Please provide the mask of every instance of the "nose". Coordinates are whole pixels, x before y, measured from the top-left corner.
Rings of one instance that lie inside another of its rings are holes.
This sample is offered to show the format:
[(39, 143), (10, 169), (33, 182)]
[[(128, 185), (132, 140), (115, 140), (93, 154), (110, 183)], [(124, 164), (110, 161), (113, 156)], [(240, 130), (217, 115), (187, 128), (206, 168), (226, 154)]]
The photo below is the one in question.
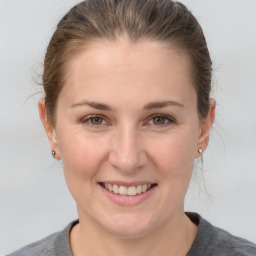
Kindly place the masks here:
[(131, 174), (147, 164), (147, 158), (146, 153), (143, 147), (142, 139), (140, 133), (135, 129), (124, 127), (123, 129), (119, 129), (112, 138), (111, 149), (109, 155), (109, 160), (110, 164), (120, 171)]

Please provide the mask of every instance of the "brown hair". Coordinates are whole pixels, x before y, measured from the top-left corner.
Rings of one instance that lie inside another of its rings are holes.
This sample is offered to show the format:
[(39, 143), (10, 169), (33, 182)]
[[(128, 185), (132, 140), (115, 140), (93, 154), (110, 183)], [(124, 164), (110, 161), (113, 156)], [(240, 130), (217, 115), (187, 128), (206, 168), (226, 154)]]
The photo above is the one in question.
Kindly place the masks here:
[(112, 41), (116, 40), (125, 33), (133, 43), (143, 38), (173, 45), (185, 51), (188, 55), (191, 61), (193, 72), (194, 85), (197, 93), (198, 109), (199, 117), (203, 119), (207, 116), (209, 109), (209, 100), (211, 88), (212, 69), (212, 65), (206, 41), (202, 30), (197, 20), (183, 4), (169, 0), (85, 0), (73, 7), (61, 20), (58, 24), (55, 32), (52, 37), (48, 46), (44, 62), (43, 83), (45, 94), (46, 109), (49, 120), (54, 124), (54, 115), (58, 96), (65, 82), (65, 66), (70, 58), (81, 51), (87, 44), (99, 39), (106, 39)]

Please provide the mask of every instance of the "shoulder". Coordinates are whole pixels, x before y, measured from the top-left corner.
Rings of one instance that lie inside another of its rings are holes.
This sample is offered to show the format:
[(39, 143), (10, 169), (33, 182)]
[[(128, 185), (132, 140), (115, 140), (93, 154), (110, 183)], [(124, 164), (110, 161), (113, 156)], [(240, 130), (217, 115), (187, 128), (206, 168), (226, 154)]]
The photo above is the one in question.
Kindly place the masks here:
[(187, 256), (205, 255), (204, 256), (248, 256), (256, 256), (256, 244), (253, 243), (245, 239), (235, 236), (224, 230), (214, 226), (204, 219), (199, 215), (194, 213), (187, 213), (188, 216), (193, 222), (197, 222), (198, 226), (198, 232), (194, 242)]
[(217, 242), (216, 246), (218, 247), (217, 251), (221, 252), (222, 251), (227, 253), (231, 253), (228, 255), (241, 256), (256, 256), (256, 245), (253, 243), (247, 240), (240, 237), (235, 236), (226, 231), (216, 227), (214, 227), (215, 229), (215, 238)]
[(58, 233), (55, 233), (41, 240), (28, 245), (6, 256), (21, 256), (40, 255), (46, 255), (44, 256), (56, 255), (55, 250), (55, 246), (54, 246), (56, 238), (58, 235)]
[(61, 256), (59, 255), (68, 256), (72, 256), (69, 243), (69, 233), (71, 229), (74, 225), (78, 223), (78, 221), (73, 221), (75, 222), (70, 223), (63, 231), (57, 232), (43, 239), (28, 245), (6, 256), (35, 256), (33, 255), (42, 256)]

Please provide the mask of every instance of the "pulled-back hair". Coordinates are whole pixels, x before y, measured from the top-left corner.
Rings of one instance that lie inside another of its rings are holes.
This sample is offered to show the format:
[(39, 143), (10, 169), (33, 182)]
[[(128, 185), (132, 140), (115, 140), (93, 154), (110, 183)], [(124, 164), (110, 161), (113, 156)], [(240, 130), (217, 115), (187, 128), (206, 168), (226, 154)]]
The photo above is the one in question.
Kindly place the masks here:
[(54, 117), (58, 96), (65, 82), (66, 65), (70, 59), (81, 51), (86, 45), (90, 44), (99, 39), (106, 39), (113, 42), (123, 35), (127, 35), (130, 40), (135, 43), (140, 40), (147, 40), (156, 41), (179, 48), (187, 54), (191, 62), (194, 86), (197, 94), (197, 105), (199, 117), (203, 119), (207, 116), (209, 109), (209, 100), (211, 88), (212, 69), (212, 65), (206, 41), (201, 27), (196, 19), (191, 13), (183, 4), (169, 0), (86, 0), (76, 5), (60, 20), (48, 46), (44, 62), (43, 83), (45, 94), (47, 115), (50, 121), (54, 124), (55, 117)]

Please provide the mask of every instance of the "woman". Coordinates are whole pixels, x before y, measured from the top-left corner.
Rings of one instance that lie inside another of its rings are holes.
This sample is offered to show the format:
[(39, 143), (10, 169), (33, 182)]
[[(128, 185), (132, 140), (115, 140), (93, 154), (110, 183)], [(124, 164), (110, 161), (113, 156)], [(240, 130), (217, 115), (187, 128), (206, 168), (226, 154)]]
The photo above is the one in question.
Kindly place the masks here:
[(40, 116), (52, 150), (52, 157), (62, 161), (67, 185), (77, 205), (79, 220), (70, 224), (62, 231), (24, 248), (9, 255), (131, 255), (190, 255), (256, 255), (256, 248), (254, 244), (214, 227), (196, 213), (184, 213), (184, 199), (191, 177), (195, 158), (201, 157), (208, 144), (210, 129), (214, 120), (215, 110), (215, 101), (210, 99), (212, 66), (206, 42), (200, 26), (194, 16), (182, 4), (168, 0), (87, 0), (72, 8), (61, 20), (49, 44), (44, 63), (43, 84), (46, 96), (38, 102)]

